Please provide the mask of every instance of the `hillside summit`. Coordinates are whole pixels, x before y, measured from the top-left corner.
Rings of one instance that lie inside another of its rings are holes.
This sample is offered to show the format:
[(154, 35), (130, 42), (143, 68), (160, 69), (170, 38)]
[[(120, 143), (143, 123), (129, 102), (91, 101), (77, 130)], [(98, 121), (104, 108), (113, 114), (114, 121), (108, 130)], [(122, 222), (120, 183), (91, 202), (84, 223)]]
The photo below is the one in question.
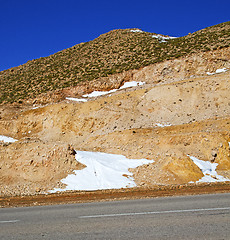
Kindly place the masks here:
[[(222, 182), (229, 186), (230, 172), (230, 60), (229, 31), (230, 21), (197, 32), (181, 38), (172, 38), (161, 35), (143, 32), (137, 29), (115, 30), (105, 34), (90, 42), (77, 45), (48, 57), (31, 61), (21, 66), (1, 72), (1, 91), (2, 103), (0, 107), (0, 174), (0, 196), (30, 195), (48, 193), (53, 189), (67, 189), (63, 180), (76, 170), (86, 169), (86, 165), (75, 159), (77, 151), (98, 152), (110, 154), (120, 154), (129, 159), (143, 159), (152, 160), (147, 164), (129, 169), (138, 189), (187, 184), (187, 185), (199, 185), (202, 181), (211, 182)], [(113, 90), (104, 95), (94, 91), (108, 91)], [(130, 177), (126, 173), (124, 177)]]
[(229, 47), (230, 37), (230, 22), (225, 22), (193, 33), (183, 37), (176, 38), (172, 38), (158, 34), (146, 32), (136, 29), (113, 30), (100, 36), (92, 41), (79, 44), (59, 52), (50, 56), (37, 59), (30, 61), (23, 65), (0, 72), (0, 103), (15, 102), (21, 102), (25, 99), (37, 97), (40, 93), (45, 93), (59, 89), (76, 86), (82, 83), (105, 77), (130, 70), (142, 68), (149, 65), (201, 52), (205, 52), (223, 48)]

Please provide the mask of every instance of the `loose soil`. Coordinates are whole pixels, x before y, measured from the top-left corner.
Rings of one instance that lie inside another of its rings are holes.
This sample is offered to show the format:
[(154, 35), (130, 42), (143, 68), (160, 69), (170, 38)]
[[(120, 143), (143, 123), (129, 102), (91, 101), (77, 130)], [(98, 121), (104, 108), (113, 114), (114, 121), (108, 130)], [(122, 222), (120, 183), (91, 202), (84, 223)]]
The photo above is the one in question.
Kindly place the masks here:
[(193, 185), (184, 185), (162, 186), (157, 186), (154, 188), (136, 188), (128, 189), (112, 190), (108, 190), (88, 192), (83, 191), (79, 192), (67, 192), (56, 194), (52, 194), (46, 195), (42, 194), (31, 196), (24, 196), (4, 197), (0, 198), (0, 208), (11, 207), (23, 207), (30, 206), (53, 205), (61, 204), (80, 203), (90, 202), (109, 201), (127, 200), (136, 199), (153, 198), (157, 197), (178, 196), (187, 195), (204, 194), (208, 194), (225, 193), (230, 191), (230, 184), (221, 183), (203, 184)]

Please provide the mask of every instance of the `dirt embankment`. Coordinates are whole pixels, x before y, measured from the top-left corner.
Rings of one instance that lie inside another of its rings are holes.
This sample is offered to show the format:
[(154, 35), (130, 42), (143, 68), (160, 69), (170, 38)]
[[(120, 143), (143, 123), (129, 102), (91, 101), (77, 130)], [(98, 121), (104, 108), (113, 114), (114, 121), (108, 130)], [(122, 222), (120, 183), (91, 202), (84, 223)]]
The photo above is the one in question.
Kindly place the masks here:
[(184, 57), (179, 58), (174, 60), (170, 60), (144, 67), (140, 69), (136, 70), (132, 70), (125, 72), (101, 78), (86, 82), (79, 83), (76, 87), (66, 88), (62, 90), (58, 90), (39, 95), (39, 97), (27, 100), (23, 105), (32, 104), (37, 105), (50, 103), (59, 102), (63, 100), (67, 97), (79, 97), (86, 93), (89, 93), (95, 90), (99, 90), (103, 91), (107, 90), (116, 89), (123, 85), (124, 82), (133, 81), (143, 81), (149, 84), (155, 84), (159, 83), (163, 84), (167, 83), (181, 80), (196, 76), (206, 75), (207, 72), (215, 72), (216, 69), (223, 68), (230, 68), (230, 47), (224, 48), (213, 51), (205, 52), (198, 54), (194, 54)]
[[(135, 181), (139, 187), (152, 187), (158, 185), (183, 184), (200, 179), (203, 175), (201, 171), (187, 155), (195, 156), (200, 159), (218, 163), (217, 170), (219, 174), (230, 178), (230, 152), (229, 148), (230, 136), (230, 99), (229, 95), (230, 83), (230, 70), (225, 73), (208, 76), (205, 72), (214, 72), (217, 68), (230, 67), (230, 48), (223, 50), (189, 57), (154, 65), (130, 72), (111, 77), (106, 86), (102, 87), (107, 78), (93, 86), (94, 81), (81, 88), (66, 89), (62, 91), (61, 99), (66, 96), (77, 96), (95, 89), (106, 89), (117, 88), (125, 81), (145, 81), (145, 85), (130, 89), (124, 89), (110, 95), (89, 100), (86, 104), (66, 101), (34, 109), (32, 105), (19, 106), (15, 105), (1, 106), (0, 134), (16, 138), (18, 142), (0, 145), (0, 195), (4, 196), (9, 195), (44, 193), (56, 187), (62, 187), (60, 180), (76, 169), (84, 168), (74, 160), (74, 150), (100, 151), (109, 153), (122, 154), (131, 158), (141, 158), (154, 159), (155, 163), (139, 167), (133, 170)], [(35, 104), (53, 101), (52, 95), (31, 101)]]

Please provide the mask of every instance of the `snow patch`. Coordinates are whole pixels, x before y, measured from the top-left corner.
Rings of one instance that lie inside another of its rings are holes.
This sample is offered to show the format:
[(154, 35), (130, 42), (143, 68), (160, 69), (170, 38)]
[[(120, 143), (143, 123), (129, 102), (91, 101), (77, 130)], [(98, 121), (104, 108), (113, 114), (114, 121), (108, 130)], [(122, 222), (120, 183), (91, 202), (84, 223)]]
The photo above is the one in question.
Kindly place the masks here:
[(138, 86), (145, 84), (145, 82), (139, 82), (134, 81), (130, 82), (125, 82), (123, 86), (122, 86), (118, 89), (113, 89), (109, 91), (95, 91), (89, 94), (82, 95), (84, 96), (82, 97), (87, 97), (91, 98), (92, 97), (96, 97), (109, 94), (117, 91), (121, 89), (122, 89)]
[(136, 30), (130, 30), (130, 32), (139, 32), (139, 33), (143, 32), (143, 31), (139, 29), (134, 29)]
[(223, 72), (229, 71), (225, 68), (221, 68), (223, 69), (218, 69), (213, 73), (207, 72), (207, 75), (212, 75), (220, 73), (225, 73)]
[(216, 168), (218, 164), (216, 163), (212, 163), (208, 161), (206, 161), (200, 160), (192, 156), (189, 156), (192, 161), (199, 167), (204, 175), (201, 179), (196, 182), (221, 182), (230, 181), (230, 179), (226, 178), (225, 178), (222, 176), (217, 174), (216, 169)]
[(93, 91), (92, 93), (83, 95), (83, 97), (87, 97), (91, 98), (92, 97), (96, 97), (109, 94), (110, 93), (116, 92), (118, 90), (116, 89), (112, 89), (114, 90), (106, 91)]
[(158, 127), (162, 127), (173, 126), (170, 124), (165, 124), (158, 123), (156, 124)]
[(133, 81), (129, 82), (125, 82), (124, 85), (119, 88), (119, 89), (123, 89), (133, 87), (140, 86), (146, 83), (144, 82), (140, 82)]
[(0, 141), (6, 142), (7, 143), (14, 142), (19, 141), (13, 138), (1, 135), (0, 136)]
[(87, 99), (82, 99), (74, 98), (66, 97), (67, 100), (81, 102), (87, 102)]
[[(178, 37), (164, 36), (159, 34), (155, 34), (151, 36), (153, 37), (151, 38), (155, 38), (159, 39), (160, 42), (167, 42), (167, 40), (173, 39)], [(140, 33), (144, 32), (142, 30), (138, 29), (133, 29), (131, 30), (129, 31), (131, 32)]]
[(220, 73), (226, 72), (228, 70), (225, 68), (221, 69), (217, 69), (216, 72), (217, 74)]
[(61, 182), (67, 185), (65, 189), (56, 188), (50, 191), (52, 194), (58, 191), (75, 190), (85, 190), (89, 191), (93, 190), (110, 189), (115, 189), (135, 187), (136, 185), (132, 176), (132, 173), (129, 172), (129, 168), (135, 168), (144, 164), (147, 164), (155, 162), (153, 160), (141, 159), (128, 159), (122, 155), (111, 154), (96, 152), (76, 151), (75, 157), (77, 161), (87, 166), (85, 169), (79, 170), (74, 170), (75, 174), (69, 174), (66, 178), (61, 180)]
[(168, 36), (168, 37), (160, 35), (161, 34), (156, 34), (158, 35), (152, 35), (152, 38), (156, 38), (161, 42), (167, 42), (167, 40), (173, 39), (177, 37), (172, 37)]

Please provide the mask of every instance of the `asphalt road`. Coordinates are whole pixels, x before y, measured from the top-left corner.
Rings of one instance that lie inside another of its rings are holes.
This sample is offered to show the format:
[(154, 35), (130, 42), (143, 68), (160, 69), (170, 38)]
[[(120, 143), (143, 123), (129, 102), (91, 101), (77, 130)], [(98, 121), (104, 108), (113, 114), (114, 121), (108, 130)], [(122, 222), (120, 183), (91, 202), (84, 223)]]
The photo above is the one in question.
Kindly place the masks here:
[(156, 198), (150, 199), (92, 203), (63, 205), (0, 209), (0, 240), (21, 239), (25, 240), (30, 239), (54, 239), (52, 240), (62, 239), (145, 239), (230, 239), (230, 193), (220, 194), (174, 197)]

